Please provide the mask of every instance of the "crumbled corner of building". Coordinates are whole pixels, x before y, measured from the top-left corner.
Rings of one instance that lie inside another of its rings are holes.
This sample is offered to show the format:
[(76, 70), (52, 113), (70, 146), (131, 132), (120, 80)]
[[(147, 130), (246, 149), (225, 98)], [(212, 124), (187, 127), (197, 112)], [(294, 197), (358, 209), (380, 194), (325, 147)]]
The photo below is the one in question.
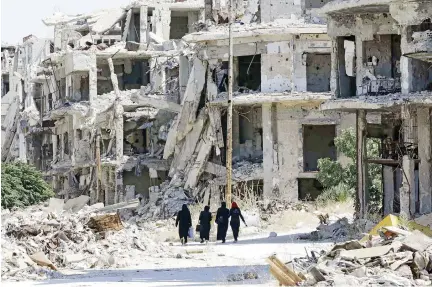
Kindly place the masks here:
[[(41, 21), (55, 32), (50, 40), (27, 35), (18, 46), (2, 43), (2, 103), (1, 120), (2, 162), (24, 161), (40, 170), (66, 208), (35, 206), (5, 214), (2, 220), (2, 278), (34, 279), (40, 275), (56, 276), (58, 268), (122, 267), (129, 264), (129, 253), (119, 253), (116, 248), (127, 246), (130, 253), (156, 251), (163, 248), (141, 232), (148, 221), (173, 218), (184, 203), (218, 206), (224, 195), (228, 179), (226, 160), (232, 157), (233, 198), (251, 196), (256, 199), (263, 220), (288, 208), (305, 209), (302, 200), (314, 200), (325, 190), (318, 178), (318, 159), (329, 158), (345, 167), (353, 160), (336, 149), (335, 140), (346, 128), (355, 130), (356, 223), (344, 218), (329, 222), (323, 217), (317, 230), (305, 236), (309, 240), (348, 239), (370, 230), (366, 218), (370, 205), (370, 184), (381, 185), (383, 200), (380, 215), (398, 214), (411, 219), (432, 212), (432, 23), (432, 2), (421, 0), (295, 0), (279, 1), (257, 0), (232, 0), (232, 10), (223, 0), (138, 0), (127, 6), (76, 15), (55, 13)], [(345, 245), (318, 258), (296, 261), (303, 274), (287, 278), (285, 269), (275, 260), (270, 260), (288, 285), (301, 279), (321, 287), (334, 282), (340, 285), (360, 284), (359, 278), (368, 277), (369, 283), (407, 286), (415, 280), (430, 282), (430, 246), (407, 247), (404, 241), (419, 235), (414, 232), (371, 243), (373, 247)], [(381, 183), (369, 181), (368, 170), (372, 165), (382, 170)], [(368, 139), (379, 139), (379, 155), (372, 156)], [(233, 106), (232, 125), (227, 127), (229, 103)], [(229, 281), (249, 277), (244, 274), (234, 274)], [(114, 212), (108, 215), (96, 214), (95, 210)], [(230, 133), (233, 147), (227, 144)]]

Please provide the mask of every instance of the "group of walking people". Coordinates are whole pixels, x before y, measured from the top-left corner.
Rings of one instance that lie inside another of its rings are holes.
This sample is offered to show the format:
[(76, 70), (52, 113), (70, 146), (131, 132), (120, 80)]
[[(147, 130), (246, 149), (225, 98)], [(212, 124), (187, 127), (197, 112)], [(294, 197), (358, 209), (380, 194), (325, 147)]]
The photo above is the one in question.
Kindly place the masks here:
[[(231, 209), (226, 208), (226, 202), (222, 202), (221, 207), (219, 207), (216, 214), (215, 223), (218, 225), (217, 230), (217, 241), (221, 241), (225, 243), (229, 224), (233, 232), (234, 242), (237, 242), (240, 228), (240, 219), (247, 226), (241, 211), (236, 202), (232, 202)], [(178, 212), (176, 222), (176, 228), (178, 225), (179, 231), (179, 235), (182, 245), (186, 244), (189, 233), (189, 230), (192, 226), (192, 221), (190, 212), (186, 204), (184, 204), (181, 211)], [(209, 241), (211, 227), (211, 223), (213, 219), (209, 206), (205, 206), (203, 211), (201, 211), (199, 218), (199, 228), (201, 243)]]

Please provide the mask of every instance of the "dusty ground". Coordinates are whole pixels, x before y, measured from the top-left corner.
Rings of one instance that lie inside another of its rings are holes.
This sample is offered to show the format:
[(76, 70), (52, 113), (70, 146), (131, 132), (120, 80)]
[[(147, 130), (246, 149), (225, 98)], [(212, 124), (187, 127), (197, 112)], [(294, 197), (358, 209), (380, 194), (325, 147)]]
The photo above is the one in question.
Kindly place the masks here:
[[(279, 234), (274, 238), (268, 238), (267, 233), (254, 236), (243, 237), (238, 243), (229, 242), (225, 244), (217, 243), (211, 243), (205, 246), (195, 242), (184, 247), (176, 243), (172, 247), (179, 255), (180, 259), (148, 259), (137, 267), (130, 269), (73, 271), (63, 270), (64, 277), (60, 279), (52, 279), (48, 281), (36, 282), (3, 282), (2, 286), (107, 286), (221, 286), (225, 285), (234, 286), (247, 284), (251, 286), (267, 286), (276, 284), (269, 275), (265, 258), (276, 253), (281, 260), (288, 261), (294, 257), (305, 255), (305, 247), (309, 250), (320, 250), (330, 246), (332, 242), (321, 242), (317, 243), (301, 241), (296, 238), (299, 233), (310, 231), (310, 229), (298, 229), (285, 234)], [(237, 282), (228, 282), (228, 275), (241, 273), (254, 270), (258, 275), (260, 279)], [(204, 253), (192, 253), (200, 250)]]
[[(326, 249), (332, 245), (331, 241), (312, 242), (298, 239), (298, 235), (304, 233), (312, 231), (319, 224), (316, 214), (325, 211), (329, 212), (335, 217), (349, 216), (353, 213), (350, 203), (323, 209), (312, 209), (298, 211), (288, 210), (272, 216), (265, 222), (259, 222), (255, 212), (243, 212), (250, 227), (242, 228), (239, 243), (232, 243), (231, 231), (227, 232), (229, 241), (225, 244), (212, 242), (207, 245), (203, 245), (198, 242), (192, 242), (185, 246), (181, 246), (177, 240), (177, 233), (172, 220), (158, 223), (160, 228), (152, 235), (177, 255), (175, 258), (156, 258), (151, 256), (143, 258), (143, 262), (135, 262), (131, 265), (138, 265), (132, 268), (97, 270), (93, 269), (83, 270), (61, 270), (63, 276), (57, 279), (34, 282), (2, 282), (2, 286), (82, 286), (196, 286), (245, 286), (274, 286), (278, 285), (270, 275), (266, 261), (267, 256), (275, 254), (284, 262), (290, 261), (293, 257), (306, 256), (306, 251)], [(229, 282), (228, 277), (233, 274), (242, 273), (252, 271), (258, 274), (258, 279)], [(268, 237), (271, 231), (277, 232), (277, 237)], [(212, 233), (214, 239), (215, 233), (214, 227)]]

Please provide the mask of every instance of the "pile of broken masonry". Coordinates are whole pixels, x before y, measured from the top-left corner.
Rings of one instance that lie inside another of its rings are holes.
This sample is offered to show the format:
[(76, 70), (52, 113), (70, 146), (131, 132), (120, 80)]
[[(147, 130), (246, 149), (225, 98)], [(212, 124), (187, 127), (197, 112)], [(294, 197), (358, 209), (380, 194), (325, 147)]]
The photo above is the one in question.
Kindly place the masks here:
[[(149, 230), (151, 226), (123, 223), (123, 228), (119, 231), (109, 231), (98, 233), (88, 227), (89, 219), (97, 215), (96, 211), (101, 208), (103, 204), (76, 206), (69, 210), (54, 210), (46, 203), (12, 211), (2, 210), (2, 238), (1, 242), (2, 254), (2, 280), (33, 280), (60, 277), (60, 273), (53, 271), (57, 268), (80, 270), (90, 268), (116, 268), (128, 266), (142, 262), (143, 258), (150, 256), (157, 258), (174, 257), (166, 247), (152, 240)], [(51, 261), (54, 268), (43, 267), (35, 263), (34, 254), (41, 254)]]
[(309, 286), (426, 286), (432, 285), (432, 238), (416, 230), (411, 232), (395, 227), (385, 227), (379, 236), (369, 236), (368, 240), (355, 240), (337, 244), (328, 253), (322, 252), (320, 257), (314, 253), (306, 258), (297, 258), (287, 264), (290, 268), (305, 275), (306, 280), (300, 285)]

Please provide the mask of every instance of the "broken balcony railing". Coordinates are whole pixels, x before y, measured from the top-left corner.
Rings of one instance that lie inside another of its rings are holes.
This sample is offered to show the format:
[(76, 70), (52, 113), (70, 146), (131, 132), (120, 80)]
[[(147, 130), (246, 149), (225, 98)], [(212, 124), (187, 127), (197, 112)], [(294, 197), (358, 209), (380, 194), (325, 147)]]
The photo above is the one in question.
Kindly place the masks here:
[(359, 95), (362, 96), (381, 96), (389, 94), (401, 92), (401, 85), (400, 78), (395, 78), (397, 79), (387, 79), (371, 80), (364, 84), (359, 87)]

